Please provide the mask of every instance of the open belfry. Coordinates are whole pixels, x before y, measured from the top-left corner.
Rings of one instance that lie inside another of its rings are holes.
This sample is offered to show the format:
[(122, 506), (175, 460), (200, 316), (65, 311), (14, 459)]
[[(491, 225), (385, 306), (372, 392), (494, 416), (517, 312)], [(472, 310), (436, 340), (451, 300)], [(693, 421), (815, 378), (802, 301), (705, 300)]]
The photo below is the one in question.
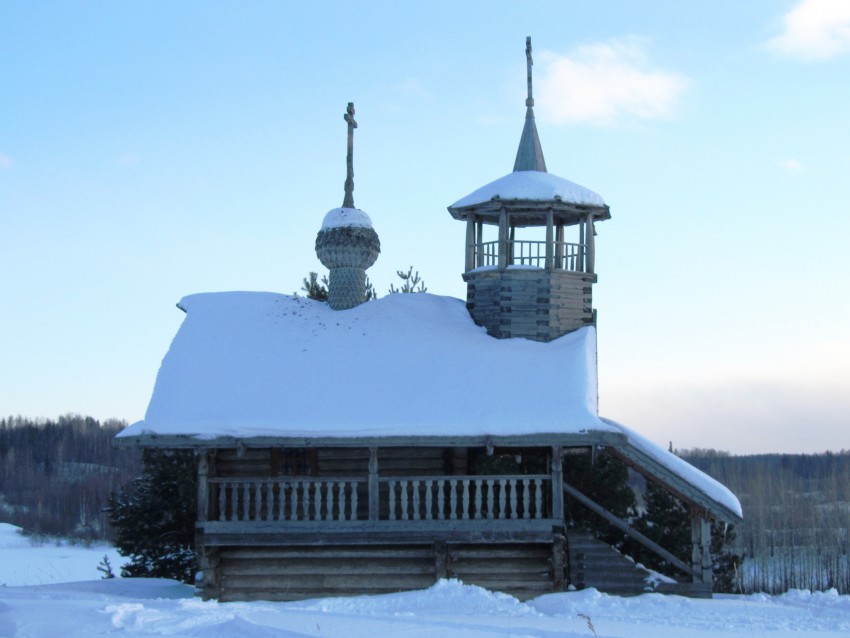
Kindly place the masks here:
[[(528, 37), (526, 44), (528, 94), (525, 121), (512, 173), (483, 186), (450, 206), (449, 211), (455, 219), (466, 221), (466, 247), (464, 280), (467, 284), (467, 304), (473, 319), (495, 337), (519, 337), (547, 341), (584, 326), (596, 323), (592, 304), (592, 286), (595, 281), (595, 222), (610, 219), (609, 208), (598, 194), (548, 172), (535, 122), (532, 86), (532, 58), (531, 41)], [(497, 228), (497, 238), (488, 241), (484, 239), (487, 226)], [(521, 240), (517, 234), (523, 232), (532, 236)]]
[[(119, 434), (119, 445), (194, 451), (198, 464), (196, 544), (201, 595), (222, 600), (289, 600), (323, 596), (394, 592), (429, 587), (441, 578), (454, 578), (526, 599), (546, 593), (589, 587), (626, 596), (651, 591), (710, 597), (712, 590), (711, 522), (741, 522), (741, 503), (726, 487), (629, 428), (599, 415), (595, 312), (592, 306), (596, 223), (610, 218), (609, 208), (598, 194), (547, 172), (534, 117), (531, 42), (526, 40), (528, 79), (525, 122), (513, 171), (447, 207), (453, 218), (466, 222), (464, 276), (466, 301), (428, 294), (392, 294), (367, 303), (365, 273), (382, 249), (369, 215), (354, 206), (353, 156), (354, 106), (346, 108), (347, 165), (343, 204), (326, 214), (316, 240), (316, 253), (329, 271), (328, 302), (277, 293), (231, 292), (190, 294), (177, 304), (187, 314), (162, 363), (145, 417)], [(577, 482), (576, 467), (616, 462), (684, 503), (692, 550), (685, 560), (647, 538)], [(679, 578), (659, 578), (603, 542), (584, 523), (590, 517), (615, 529), (674, 566)], [(398, 392), (399, 381), (416, 392)]]

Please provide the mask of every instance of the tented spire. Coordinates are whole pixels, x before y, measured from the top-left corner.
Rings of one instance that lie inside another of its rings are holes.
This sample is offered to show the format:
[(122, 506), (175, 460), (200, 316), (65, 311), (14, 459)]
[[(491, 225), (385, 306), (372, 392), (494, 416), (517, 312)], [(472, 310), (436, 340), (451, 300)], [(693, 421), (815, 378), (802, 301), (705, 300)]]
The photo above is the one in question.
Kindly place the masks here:
[(533, 109), (534, 103), (532, 88), (532, 56), (531, 37), (526, 37), (527, 78), (528, 96), (526, 102), (527, 109), (525, 121), (513, 171), (531, 171), (547, 172), (545, 161), (536, 127)]

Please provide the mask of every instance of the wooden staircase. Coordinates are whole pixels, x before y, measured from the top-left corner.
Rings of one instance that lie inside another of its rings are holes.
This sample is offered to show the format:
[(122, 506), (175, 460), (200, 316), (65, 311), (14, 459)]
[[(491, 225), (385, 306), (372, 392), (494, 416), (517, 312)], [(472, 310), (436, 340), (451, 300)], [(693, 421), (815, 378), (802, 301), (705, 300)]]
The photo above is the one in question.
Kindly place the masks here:
[(570, 584), (578, 589), (592, 587), (609, 594), (625, 596), (631, 596), (654, 591), (653, 587), (647, 580), (651, 573), (624, 556), (609, 545), (597, 539), (590, 533), (584, 530), (570, 529), (566, 531), (567, 541), (569, 580)]

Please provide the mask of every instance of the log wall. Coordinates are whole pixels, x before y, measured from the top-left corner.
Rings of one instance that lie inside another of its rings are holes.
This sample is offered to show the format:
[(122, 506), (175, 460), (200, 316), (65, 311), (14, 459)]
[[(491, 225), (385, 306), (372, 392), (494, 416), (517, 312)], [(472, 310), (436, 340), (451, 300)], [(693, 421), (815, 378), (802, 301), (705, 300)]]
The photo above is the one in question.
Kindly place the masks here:
[(501, 270), (488, 270), (464, 273), (464, 278), (467, 283), (467, 306), (476, 324), (484, 326), (490, 335), (499, 338), (522, 337), (540, 341), (549, 341), (581, 327), (595, 323), (592, 305), (592, 286), (596, 275), (581, 272), (514, 269)]

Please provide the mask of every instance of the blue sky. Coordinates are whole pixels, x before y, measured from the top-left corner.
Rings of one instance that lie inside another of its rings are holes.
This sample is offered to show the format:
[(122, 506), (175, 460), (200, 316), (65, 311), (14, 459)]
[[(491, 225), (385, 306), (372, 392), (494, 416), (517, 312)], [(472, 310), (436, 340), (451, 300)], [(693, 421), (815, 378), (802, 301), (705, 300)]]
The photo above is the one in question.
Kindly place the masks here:
[(399, 269), (415, 265), (433, 293), (462, 297), (464, 226), (450, 218), (445, 206), (511, 170), (524, 116), (525, 35), (533, 36), (538, 127), (549, 171), (601, 193), (613, 216), (598, 227), (595, 302), (599, 315), (600, 411), (666, 445), (721, 448), (740, 453), (850, 449), (850, 249), (850, 81), (850, 3), (843, 0), (678, 2), (613, 0), (502, 2), (461, 3), (107, 2), (5, 2), (0, 5), (0, 295), (0, 413), (51, 418), (68, 411), (134, 421), (143, 417), (159, 364), (183, 316), (175, 302), (192, 292), (226, 290), (297, 291), (309, 270), (321, 270), (312, 246), (326, 210), (341, 205), (345, 172), (345, 105), (356, 105), (355, 204), (371, 215), (384, 251), (369, 276), (383, 293)]

